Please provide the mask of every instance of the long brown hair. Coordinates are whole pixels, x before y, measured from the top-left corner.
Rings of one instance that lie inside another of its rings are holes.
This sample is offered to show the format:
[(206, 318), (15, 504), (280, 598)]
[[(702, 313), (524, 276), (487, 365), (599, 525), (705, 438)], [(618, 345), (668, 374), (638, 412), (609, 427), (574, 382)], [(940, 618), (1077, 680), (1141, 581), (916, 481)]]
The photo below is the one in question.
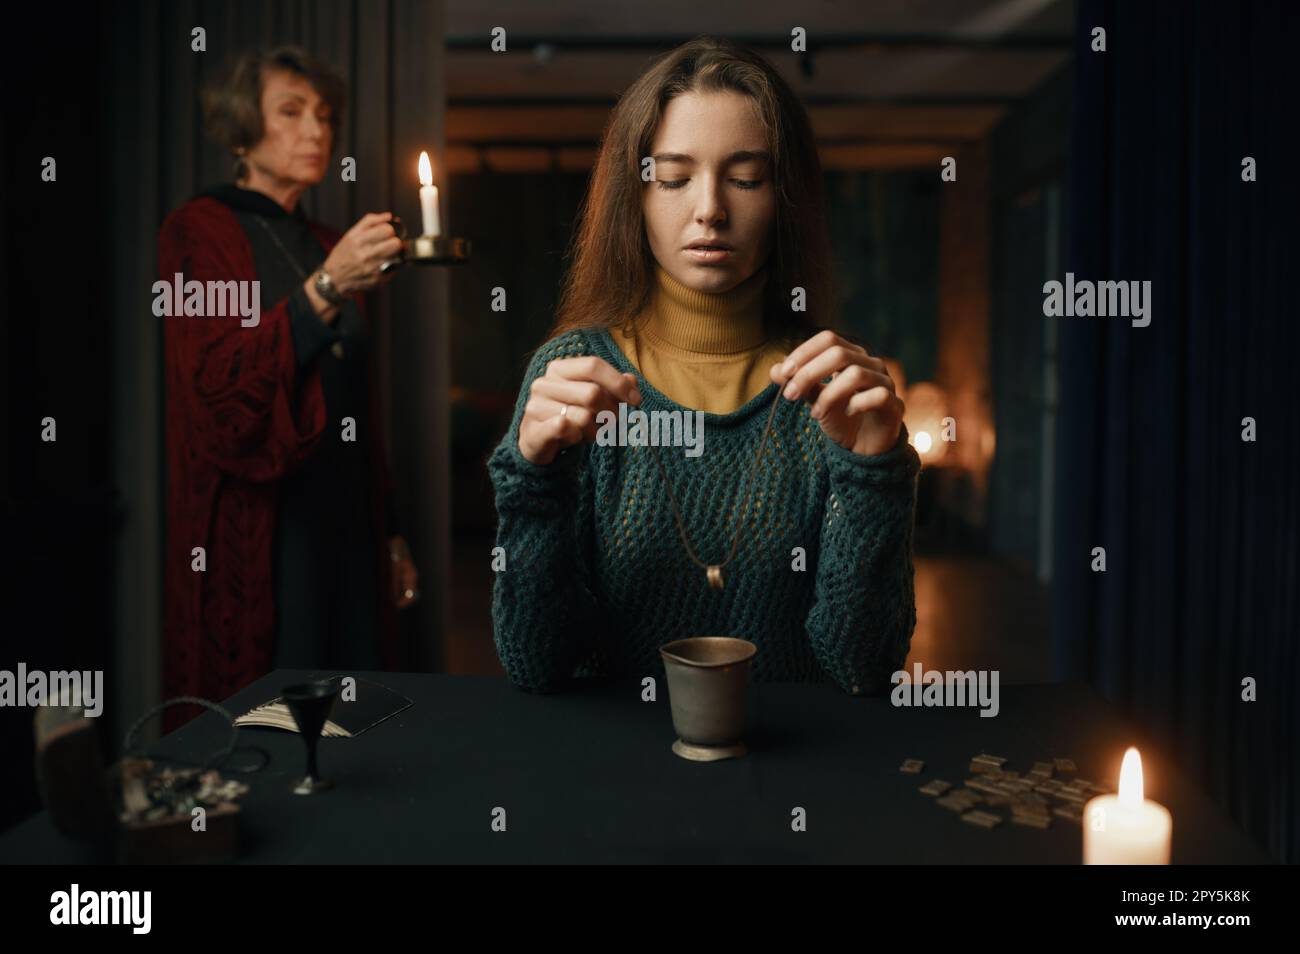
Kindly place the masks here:
[[(647, 304), (652, 290), (655, 262), (646, 233), (642, 203), (641, 159), (648, 155), (665, 107), (675, 96), (694, 91), (735, 91), (754, 100), (766, 136), (776, 196), (775, 233), (765, 287), (764, 309), (767, 332), (773, 338), (800, 341), (819, 327), (832, 326), (834, 304), (821, 170), (807, 113), (791, 89), (767, 61), (753, 51), (721, 38), (697, 37), (664, 55), (622, 94), (607, 122), (588, 193), (582, 205), (568, 273), (549, 338), (573, 329), (613, 327), (635, 318)], [(807, 311), (795, 312), (789, 307), (795, 286), (805, 289)]]

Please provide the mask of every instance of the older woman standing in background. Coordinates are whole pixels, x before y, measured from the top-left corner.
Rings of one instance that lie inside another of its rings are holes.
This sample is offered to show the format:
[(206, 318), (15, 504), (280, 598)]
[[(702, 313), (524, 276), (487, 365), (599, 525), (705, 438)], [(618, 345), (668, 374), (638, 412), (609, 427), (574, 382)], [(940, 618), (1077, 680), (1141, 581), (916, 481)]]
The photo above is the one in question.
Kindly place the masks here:
[(163, 280), (260, 282), (261, 320), (246, 327), (238, 318), (179, 316), (164, 318), (168, 498), (165, 598), (164, 692), (222, 699), (275, 667), (376, 669), (396, 664), (394, 613), (418, 599), (416, 571), (396, 526), (377, 401), (369, 376), (369, 324), (360, 295), (385, 280), (379, 267), (401, 249), (391, 212), (366, 214), (343, 235), (305, 218), (298, 199), (327, 174), (346, 94), (341, 78), (300, 49), (281, 48), (266, 54), (241, 56), (225, 82), (204, 92), (207, 131), (235, 156), (235, 183), (206, 190), (168, 215), (158, 239), (159, 272)]

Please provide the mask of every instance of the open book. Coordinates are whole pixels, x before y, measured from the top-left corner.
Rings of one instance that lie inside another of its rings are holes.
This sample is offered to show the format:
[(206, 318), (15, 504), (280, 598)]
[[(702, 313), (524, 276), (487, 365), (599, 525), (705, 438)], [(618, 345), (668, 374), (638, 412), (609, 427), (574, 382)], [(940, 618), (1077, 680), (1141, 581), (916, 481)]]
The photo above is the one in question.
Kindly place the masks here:
[[(336, 700), (322, 731), (322, 738), (349, 738), (357, 736), (411, 706), (412, 701), (382, 685), (359, 678), (336, 675), (324, 681), (340, 683), (346, 678), (355, 683), (345, 686)], [(236, 726), (273, 728), (295, 732), (299, 731), (293, 716), (281, 697), (276, 697), (235, 718)]]

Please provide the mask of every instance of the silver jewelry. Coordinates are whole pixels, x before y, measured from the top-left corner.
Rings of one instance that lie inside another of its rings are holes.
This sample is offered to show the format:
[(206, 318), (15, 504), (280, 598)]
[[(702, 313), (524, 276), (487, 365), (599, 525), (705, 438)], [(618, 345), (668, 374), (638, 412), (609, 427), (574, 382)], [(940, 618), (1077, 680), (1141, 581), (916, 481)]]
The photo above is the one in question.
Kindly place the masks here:
[[(725, 583), (723, 567), (732, 561), (737, 551), (738, 542), (744, 525), (743, 517), (738, 523), (732, 538), (731, 548), (726, 558), (720, 564), (707, 564), (699, 558), (691, 546), (684, 527), (684, 523), (668, 478), (660, 457), (656, 454), (654, 458), (665, 486), (681, 540), (690, 559), (700, 567), (706, 569), (706, 579), (709, 586), (716, 590), (723, 591)], [(758, 467), (767, 438), (770, 432), (777, 408), (781, 398), (781, 391), (778, 389), (770, 410), (767, 424), (758, 445), (758, 449), (749, 476), (749, 500), (752, 501)], [(747, 502), (746, 511), (750, 507)]]
[(409, 588), (404, 591), (405, 598), (409, 599), (413, 599), (416, 595), (416, 591)]
[[(328, 274), (321, 268), (313, 275), (313, 285), (322, 298), (334, 305), (343, 305), (347, 300), (347, 296), (338, 292)], [(306, 280), (307, 276), (298, 261), (289, 251), (263, 217), (255, 214), (254, 218), (280, 250), (296, 272), (301, 280)], [(346, 354), (342, 341), (334, 341), (330, 347), (330, 351), (337, 359), (342, 360)]]
[[(312, 277), (314, 286), (323, 299), (334, 305), (344, 305), (348, 300), (349, 296), (338, 289), (332, 278), (322, 265), (317, 267)], [(305, 280), (308, 276), (297, 260), (289, 251), (280, 239), (262, 216), (254, 216), (259, 225), (264, 229), (297, 273), (300, 279)]]
[(342, 305), (347, 302), (348, 296), (337, 289), (329, 273), (322, 267), (317, 267), (313, 277), (314, 286), (319, 295), (332, 305)]
[(566, 417), (569, 406), (570, 405), (564, 404), (560, 412), (560, 417)]

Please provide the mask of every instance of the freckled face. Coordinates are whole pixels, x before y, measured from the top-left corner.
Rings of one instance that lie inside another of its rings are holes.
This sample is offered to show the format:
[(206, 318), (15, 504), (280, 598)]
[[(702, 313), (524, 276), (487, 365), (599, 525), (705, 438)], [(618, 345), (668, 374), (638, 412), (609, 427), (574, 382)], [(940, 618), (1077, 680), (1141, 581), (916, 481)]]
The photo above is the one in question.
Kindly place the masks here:
[(330, 125), (330, 108), (305, 78), (287, 70), (268, 70), (264, 77), (262, 97), (263, 137), (244, 157), (264, 175), (279, 181), (314, 186), (324, 178), (332, 147), (332, 129)]
[[(759, 270), (771, 252), (776, 206), (765, 134), (752, 99), (732, 91), (682, 94), (668, 102), (651, 146), (655, 180), (643, 187), (643, 207), (648, 238), (655, 259), (675, 280), (696, 291), (719, 293), (732, 289)], [(712, 249), (690, 247), (701, 242), (720, 246)]]

